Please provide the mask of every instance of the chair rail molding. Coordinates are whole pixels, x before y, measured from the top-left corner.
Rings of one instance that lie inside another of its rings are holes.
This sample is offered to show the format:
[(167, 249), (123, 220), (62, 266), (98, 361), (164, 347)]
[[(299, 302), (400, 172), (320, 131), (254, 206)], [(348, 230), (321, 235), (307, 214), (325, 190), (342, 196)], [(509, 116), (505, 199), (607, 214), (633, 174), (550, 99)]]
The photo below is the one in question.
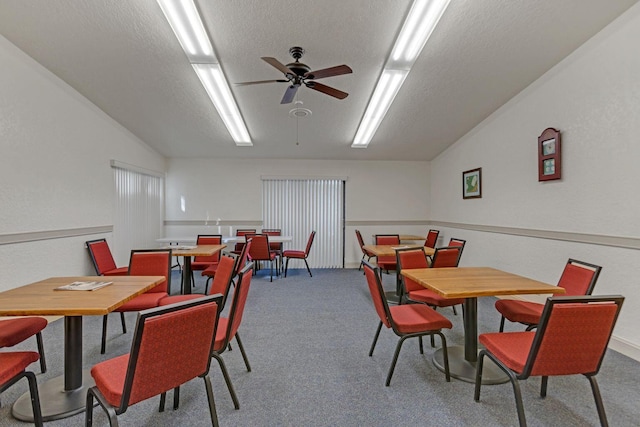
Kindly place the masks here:
[(28, 232), (4, 234), (0, 234), (0, 245), (4, 245), (54, 239), (65, 238), (88, 235), (108, 233), (113, 233), (113, 225), (105, 225), (103, 226), (85, 227), (81, 228), (65, 229), (49, 230)]

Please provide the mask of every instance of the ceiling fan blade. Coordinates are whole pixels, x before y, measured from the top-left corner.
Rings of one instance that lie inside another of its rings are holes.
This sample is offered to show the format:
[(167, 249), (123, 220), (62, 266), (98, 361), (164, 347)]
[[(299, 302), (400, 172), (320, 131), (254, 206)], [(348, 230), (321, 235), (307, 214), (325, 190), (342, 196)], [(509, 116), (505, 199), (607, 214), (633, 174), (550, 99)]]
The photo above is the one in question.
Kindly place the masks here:
[(346, 65), (341, 65), (319, 70), (310, 71), (306, 73), (303, 77), (316, 80), (319, 79), (334, 76), (352, 73), (352, 69)]
[(261, 57), (262, 61), (263, 60), (277, 69), (286, 75), (293, 75), (292, 71), (287, 67), (275, 58), (271, 57)]
[(287, 104), (292, 102), (295, 97), (296, 94), (299, 87), (299, 85), (290, 85), (287, 89), (281, 101), (281, 104)]
[(348, 93), (339, 90), (317, 82), (311, 81), (313, 82), (305, 82), (306, 86), (314, 90), (321, 92), (339, 99), (343, 99), (347, 97)]
[(237, 86), (241, 86), (259, 84), (269, 83), (280, 82), (288, 82), (288, 80), (282, 79), (278, 79), (277, 80), (273, 80), (253, 81), (245, 82), (233, 83)]

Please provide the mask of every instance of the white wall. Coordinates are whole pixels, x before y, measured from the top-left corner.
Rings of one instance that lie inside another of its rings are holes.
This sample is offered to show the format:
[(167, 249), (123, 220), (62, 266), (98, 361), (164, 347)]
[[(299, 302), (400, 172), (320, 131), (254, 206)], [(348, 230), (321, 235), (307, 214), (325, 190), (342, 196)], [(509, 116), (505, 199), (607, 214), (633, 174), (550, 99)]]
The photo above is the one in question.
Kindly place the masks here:
[[(477, 127), (432, 162), (431, 220), (462, 224), (450, 229), (443, 228), (445, 234), (454, 234), (469, 241), (462, 262), (467, 265), (491, 265), (552, 283), (556, 282), (567, 258), (572, 257), (602, 265), (603, 269), (594, 294), (621, 294), (627, 297), (615, 333), (617, 346), (626, 346), (624, 351), (640, 360), (640, 293), (637, 271), (640, 266), (640, 214), (640, 199), (637, 195), (637, 163), (640, 157), (640, 56), (637, 49), (640, 36), (640, 3), (610, 25)], [(547, 126), (561, 130), (562, 146), (562, 180), (542, 183), (537, 178), (537, 137)], [(506, 227), (591, 235), (592, 244), (503, 234), (468, 230), (464, 225)], [(482, 199), (463, 200), (461, 196), (461, 171), (482, 166)], [(618, 237), (631, 238), (637, 248), (626, 248), (602, 245), (599, 241)]]
[[(429, 182), (430, 166), (428, 162), (331, 161), (327, 160), (248, 160), (212, 159), (174, 159), (168, 161), (167, 177), (166, 220), (170, 223), (174, 221), (210, 221), (211, 226), (207, 228), (202, 225), (170, 225), (166, 227), (167, 236), (195, 236), (200, 232), (217, 231), (215, 224), (219, 217), (224, 225), (221, 229), (223, 234), (228, 234), (230, 225), (235, 230), (234, 223), (241, 221), (261, 222), (262, 215), (261, 196), (261, 175), (301, 177), (346, 177), (346, 266), (357, 266), (362, 254), (355, 238), (354, 230), (360, 227), (365, 238), (375, 232), (421, 233), (426, 236), (426, 220), (429, 214)], [(185, 211), (181, 210), (181, 198), (185, 200)], [(424, 225), (411, 225), (418, 222)]]
[[(153, 151), (67, 85), (0, 36), (0, 183), (0, 237), (22, 233), (60, 231), (64, 236), (64, 230), (108, 226), (113, 226), (113, 182), (110, 161), (112, 159), (162, 172), (165, 166), (164, 158)], [(110, 233), (99, 235), (90, 235), (12, 244), (0, 244), (0, 290), (9, 289), (36, 280), (57, 275), (94, 274), (83, 242), (92, 238), (110, 237)]]

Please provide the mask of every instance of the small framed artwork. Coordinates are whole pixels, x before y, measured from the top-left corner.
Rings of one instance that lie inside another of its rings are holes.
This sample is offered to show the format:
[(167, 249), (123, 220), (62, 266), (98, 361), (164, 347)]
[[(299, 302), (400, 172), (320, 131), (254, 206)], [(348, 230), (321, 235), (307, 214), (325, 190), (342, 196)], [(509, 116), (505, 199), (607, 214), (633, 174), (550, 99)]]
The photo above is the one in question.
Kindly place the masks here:
[(546, 128), (538, 138), (538, 159), (539, 181), (544, 181), (560, 179), (561, 177), (561, 147), (560, 132), (553, 128)]
[(481, 188), (481, 168), (476, 168), (468, 171), (464, 171), (462, 175), (463, 181), (463, 199), (480, 198), (482, 197)]

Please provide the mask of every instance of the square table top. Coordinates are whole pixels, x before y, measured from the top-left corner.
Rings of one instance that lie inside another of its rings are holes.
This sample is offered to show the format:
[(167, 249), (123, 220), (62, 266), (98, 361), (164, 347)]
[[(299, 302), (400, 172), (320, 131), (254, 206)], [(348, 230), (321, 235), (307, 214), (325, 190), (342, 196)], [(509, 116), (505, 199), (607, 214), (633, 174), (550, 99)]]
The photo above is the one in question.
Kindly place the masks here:
[(396, 245), (364, 245), (364, 249), (376, 256), (395, 256), (396, 252), (395, 253), (396, 249), (413, 248), (423, 248), (427, 256), (432, 256), (435, 252), (435, 248), (426, 247), (421, 245), (401, 244)]
[[(0, 293), (0, 315), (62, 315), (67, 316), (100, 315), (108, 314), (134, 297), (143, 293), (164, 281), (165, 276), (79, 276), (77, 277), (53, 277), (9, 290)], [(114, 283), (93, 291), (68, 291), (54, 290), (55, 288), (77, 281), (108, 281)]]
[(514, 274), (488, 267), (453, 267), (447, 268), (403, 269), (401, 274), (447, 298), (466, 298), (486, 296), (528, 294), (565, 294), (564, 288), (548, 284)]
[(177, 247), (166, 247), (166, 249), (172, 249), (172, 256), (211, 256), (221, 251), (228, 246), (224, 244), (219, 245), (201, 245), (191, 246), (187, 248), (182, 248), (178, 246), (179, 249), (173, 249)]

